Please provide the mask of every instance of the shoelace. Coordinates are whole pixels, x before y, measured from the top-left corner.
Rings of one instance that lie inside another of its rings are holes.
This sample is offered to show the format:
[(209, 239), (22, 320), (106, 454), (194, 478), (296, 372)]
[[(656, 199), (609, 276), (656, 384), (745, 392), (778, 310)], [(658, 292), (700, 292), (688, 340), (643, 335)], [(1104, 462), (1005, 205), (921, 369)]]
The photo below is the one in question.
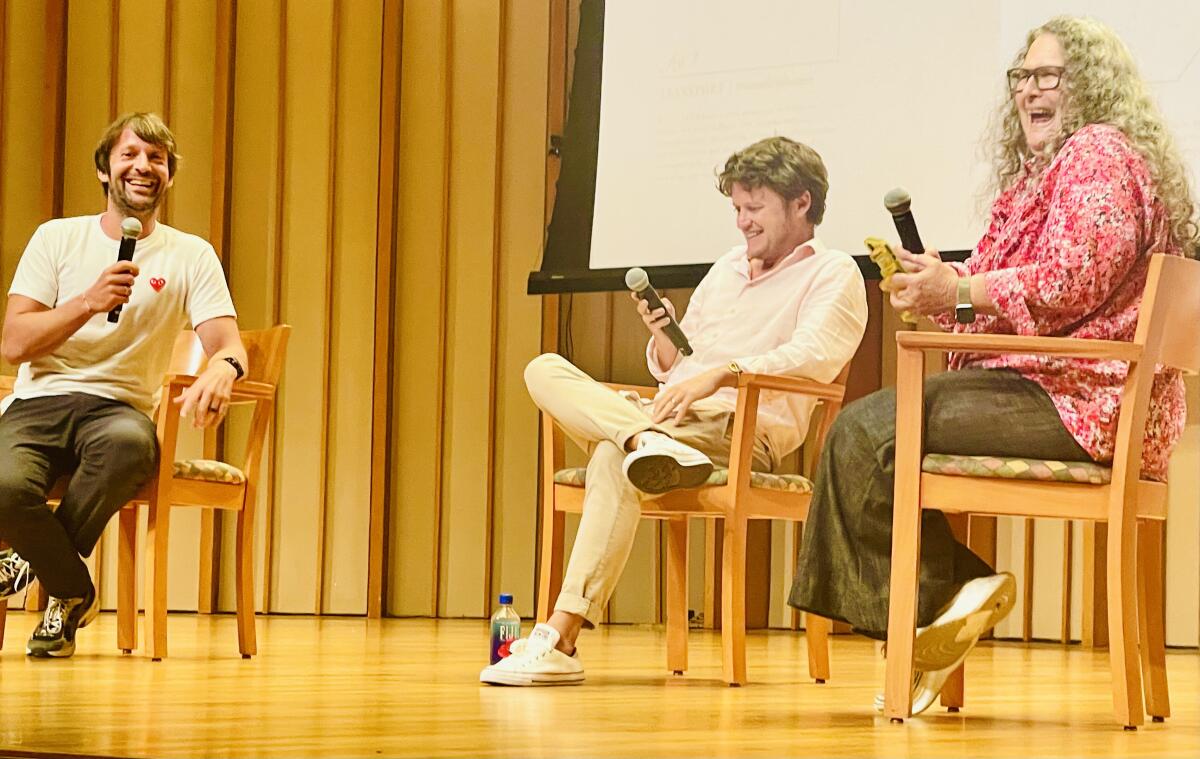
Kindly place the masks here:
[(41, 627), (43, 631), (51, 635), (57, 635), (61, 632), (65, 618), (66, 604), (61, 600), (54, 597), (50, 597)]
[(510, 656), (520, 654), (530, 663), (538, 661), (548, 655), (551, 651), (556, 650), (551, 646), (547, 645), (547, 641), (540, 639), (536, 641), (536, 643), (532, 637), (520, 639), (514, 643), (510, 649)]
[(14, 551), (0, 560), (0, 580), (10, 580), (15, 587), (23, 576), (29, 574), (29, 562), (23, 559)]

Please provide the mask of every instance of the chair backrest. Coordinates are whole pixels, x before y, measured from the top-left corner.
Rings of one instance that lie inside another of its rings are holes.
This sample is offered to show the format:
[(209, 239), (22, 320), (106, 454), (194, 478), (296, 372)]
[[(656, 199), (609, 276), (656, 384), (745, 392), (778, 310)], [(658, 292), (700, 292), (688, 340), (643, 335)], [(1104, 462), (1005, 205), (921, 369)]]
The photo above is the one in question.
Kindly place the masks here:
[[(287, 342), (292, 328), (288, 325), (277, 325), (271, 328), (260, 330), (242, 330), (240, 335), (248, 357), (249, 367), (245, 380), (277, 385), (282, 372)], [(180, 333), (175, 342), (167, 373), (197, 375), (207, 366), (207, 359), (200, 341), (195, 332), (189, 330)]]
[[(821, 408), (819, 422), (815, 429), (811, 428), (805, 443), (806, 450), (810, 448), (818, 454), (824, 447), (824, 441), (835, 419), (845, 402), (844, 398), (836, 401), (824, 399), (819, 403)], [(848, 362), (844, 367), (832, 384), (837, 385), (845, 389), (850, 372), (852, 362)]]
[(247, 330), (239, 333), (246, 350), (249, 364), (245, 381), (265, 384), (270, 387), (270, 398), (265, 403), (261, 400), (256, 402), (248, 432), (248, 438), (244, 453), (245, 457), (242, 469), (249, 481), (255, 482), (257, 470), (261, 464), (261, 456), (266, 440), (266, 433), (274, 413), (275, 395), (285, 362), (286, 350), (292, 327), (282, 324), (263, 330)]
[(1142, 358), (1129, 372), (1123, 390), (1113, 457), (1113, 482), (1120, 483), (1123, 492), (1132, 493), (1137, 486), (1141, 466), (1145, 427), (1156, 367), (1162, 365), (1192, 372), (1200, 371), (1200, 345), (1195, 336), (1195, 326), (1200, 317), (1200, 262), (1156, 253), (1151, 259), (1140, 308), (1134, 343), (1143, 349)]
[(1157, 254), (1152, 257), (1140, 311), (1134, 342), (1143, 346), (1148, 360), (1194, 373), (1200, 372), (1200, 341), (1196, 336), (1197, 325), (1200, 325), (1200, 262), (1176, 256)]

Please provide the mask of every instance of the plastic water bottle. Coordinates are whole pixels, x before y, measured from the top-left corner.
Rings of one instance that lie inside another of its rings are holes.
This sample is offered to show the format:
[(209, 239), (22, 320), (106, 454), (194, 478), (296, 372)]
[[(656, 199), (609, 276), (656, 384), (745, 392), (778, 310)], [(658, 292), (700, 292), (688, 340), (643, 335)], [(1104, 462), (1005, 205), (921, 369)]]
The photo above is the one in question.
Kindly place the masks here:
[(509, 655), (509, 645), (521, 636), (521, 619), (512, 606), (513, 599), (511, 594), (500, 594), (498, 599), (500, 606), (490, 618), (491, 639), (490, 644), (490, 663), (494, 664)]

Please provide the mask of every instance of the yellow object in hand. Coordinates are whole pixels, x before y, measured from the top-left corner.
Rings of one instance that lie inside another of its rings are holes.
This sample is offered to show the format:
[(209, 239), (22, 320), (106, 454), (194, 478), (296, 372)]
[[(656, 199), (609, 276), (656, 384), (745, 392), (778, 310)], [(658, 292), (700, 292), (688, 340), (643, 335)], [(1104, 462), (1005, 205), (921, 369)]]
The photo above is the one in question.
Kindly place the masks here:
[[(893, 274), (905, 272), (888, 242), (878, 238), (869, 237), (864, 241), (868, 248), (871, 260), (877, 264), (881, 274), (880, 289), (885, 292), (892, 292), (891, 278)], [(902, 321), (909, 324), (916, 324), (918, 320), (911, 312), (905, 311), (899, 315)]]

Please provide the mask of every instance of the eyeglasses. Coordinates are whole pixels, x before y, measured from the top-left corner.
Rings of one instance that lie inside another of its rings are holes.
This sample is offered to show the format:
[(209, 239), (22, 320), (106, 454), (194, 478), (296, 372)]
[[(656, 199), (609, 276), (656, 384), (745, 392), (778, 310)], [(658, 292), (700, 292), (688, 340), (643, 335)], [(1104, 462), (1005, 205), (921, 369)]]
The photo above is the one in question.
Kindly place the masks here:
[(1053, 90), (1059, 87), (1063, 75), (1065, 71), (1064, 67), (1054, 66), (1046, 66), (1031, 70), (1016, 68), (1010, 69), (1006, 73), (1010, 93), (1016, 93), (1028, 79), (1032, 77), (1037, 87), (1041, 90)]

